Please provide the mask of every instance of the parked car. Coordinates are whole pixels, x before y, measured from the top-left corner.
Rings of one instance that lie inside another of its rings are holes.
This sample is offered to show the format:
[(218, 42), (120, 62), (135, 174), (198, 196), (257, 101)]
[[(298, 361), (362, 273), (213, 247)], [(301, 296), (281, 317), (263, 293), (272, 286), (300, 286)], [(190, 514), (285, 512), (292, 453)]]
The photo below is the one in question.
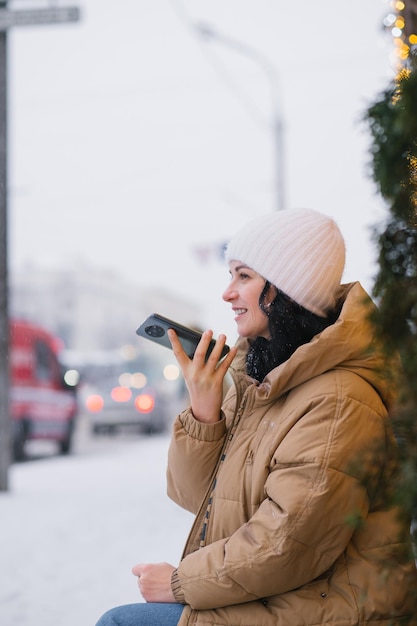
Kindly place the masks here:
[(115, 433), (123, 427), (134, 427), (147, 434), (153, 434), (162, 432), (166, 429), (171, 417), (169, 409), (169, 400), (161, 389), (148, 386), (137, 388), (122, 384), (113, 378), (99, 382), (99, 386), (90, 389), (84, 394), (83, 409), (87, 414), (90, 422), (91, 429), (94, 434), (105, 433), (111, 434)]
[(25, 443), (31, 440), (52, 440), (57, 442), (60, 453), (65, 454), (70, 452), (78, 407), (76, 392), (76, 378), (71, 378), (60, 363), (59, 354), (63, 346), (61, 340), (52, 333), (41, 327), (28, 321), (12, 319), (10, 323), (10, 408), (12, 423), (12, 436), (13, 456), (15, 460), (22, 460), (25, 455)]

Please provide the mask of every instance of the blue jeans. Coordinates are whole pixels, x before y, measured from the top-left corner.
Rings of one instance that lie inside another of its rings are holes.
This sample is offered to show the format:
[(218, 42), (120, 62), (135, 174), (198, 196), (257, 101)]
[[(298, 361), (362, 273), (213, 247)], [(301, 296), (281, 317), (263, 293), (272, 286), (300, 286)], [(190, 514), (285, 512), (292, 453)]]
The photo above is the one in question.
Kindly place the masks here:
[(116, 607), (106, 612), (97, 622), (96, 626), (177, 626), (179, 619), (184, 608), (184, 604), (170, 603), (136, 603)]

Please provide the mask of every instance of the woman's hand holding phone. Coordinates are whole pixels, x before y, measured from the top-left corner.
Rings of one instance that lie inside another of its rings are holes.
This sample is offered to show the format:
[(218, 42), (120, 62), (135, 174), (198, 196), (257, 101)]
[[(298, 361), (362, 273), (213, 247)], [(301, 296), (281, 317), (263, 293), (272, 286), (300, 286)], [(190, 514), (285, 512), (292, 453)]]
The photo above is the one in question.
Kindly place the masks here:
[(175, 356), (180, 367), (189, 393), (193, 415), (198, 421), (206, 423), (214, 423), (219, 421), (223, 397), (223, 381), (228, 369), (236, 355), (237, 347), (232, 347), (225, 357), (219, 361), (226, 341), (226, 335), (220, 334), (213, 349), (207, 359), (207, 353), (210, 343), (213, 338), (213, 332), (209, 330), (203, 333), (195, 352), (193, 359), (188, 358), (174, 330), (170, 328), (167, 332)]

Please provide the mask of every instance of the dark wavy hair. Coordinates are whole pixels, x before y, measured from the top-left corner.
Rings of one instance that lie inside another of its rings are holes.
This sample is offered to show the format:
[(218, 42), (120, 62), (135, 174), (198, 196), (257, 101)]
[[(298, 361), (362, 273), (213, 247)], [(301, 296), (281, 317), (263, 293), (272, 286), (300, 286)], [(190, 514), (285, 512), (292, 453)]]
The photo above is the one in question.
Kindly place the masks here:
[[(321, 317), (306, 309), (270, 283), (266, 281), (259, 299), (259, 306), (269, 319), (270, 340), (259, 336), (253, 341), (247, 355), (246, 364), (247, 373), (259, 382), (274, 368), (287, 360), (299, 346), (309, 342), (312, 338), (337, 320), (340, 311), (340, 307), (329, 313), (326, 318)], [(266, 303), (266, 297), (272, 287), (276, 292), (276, 296), (270, 303)]]

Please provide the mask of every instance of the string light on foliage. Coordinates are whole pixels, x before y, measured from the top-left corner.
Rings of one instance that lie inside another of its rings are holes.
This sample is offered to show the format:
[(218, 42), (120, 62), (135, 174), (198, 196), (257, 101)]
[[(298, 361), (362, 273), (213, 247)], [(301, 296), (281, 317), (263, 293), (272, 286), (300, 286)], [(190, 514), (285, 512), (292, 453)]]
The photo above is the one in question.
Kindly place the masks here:
[(402, 64), (406, 63), (412, 49), (417, 45), (417, 0), (395, 0), (391, 2), (391, 10), (383, 20), (383, 24), (386, 30), (390, 32), (393, 38), (394, 46), (394, 53), (397, 60)]
[(383, 22), (384, 26), (388, 29), (390, 28), (395, 24), (396, 16), (394, 13), (390, 13), (384, 18)]

